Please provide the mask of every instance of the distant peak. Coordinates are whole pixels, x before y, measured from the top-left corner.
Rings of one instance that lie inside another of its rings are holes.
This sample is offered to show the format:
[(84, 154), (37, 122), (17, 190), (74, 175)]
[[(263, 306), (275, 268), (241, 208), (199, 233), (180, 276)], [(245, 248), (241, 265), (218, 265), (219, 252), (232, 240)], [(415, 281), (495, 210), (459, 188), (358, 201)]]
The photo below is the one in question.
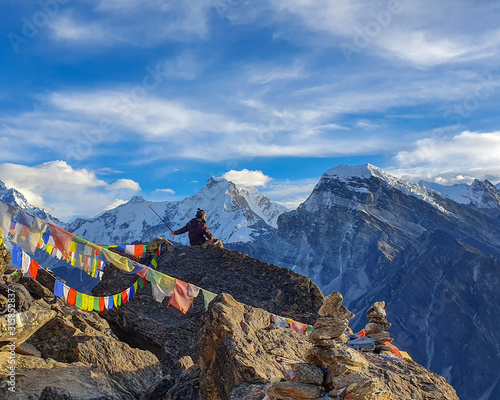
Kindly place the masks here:
[(146, 201), (144, 197), (140, 196), (133, 196), (130, 201), (130, 203), (141, 203)]
[(226, 184), (230, 182), (226, 179), (222, 177), (218, 177), (212, 176), (207, 181), (206, 185), (207, 187), (211, 187), (215, 185), (224, 184)]
[(357, 177), (364, 177), (368, 178), (372, 176), (376, 176), (379, 177), (385, 173), (379, 168), (373, 165), (368, 163), (369, 164), (357, 165), (340, 165), (329, 170), (325, 172), (324, 176), (336, 176), (340, 178)]

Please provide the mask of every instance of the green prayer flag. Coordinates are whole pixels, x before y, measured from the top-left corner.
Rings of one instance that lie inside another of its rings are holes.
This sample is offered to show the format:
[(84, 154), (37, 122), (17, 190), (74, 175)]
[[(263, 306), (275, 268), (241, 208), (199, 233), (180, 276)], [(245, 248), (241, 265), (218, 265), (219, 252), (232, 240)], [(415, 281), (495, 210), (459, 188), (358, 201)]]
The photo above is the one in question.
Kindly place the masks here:
[(206, 310), (208, 310), (208, 307), (211, 302), (212, 301), (214, 300), (217, 295), (218, 294), (202, 289), (201, 288), (204, 298), (205, 311)]
[(76, 298), (75, 305), (76, 307), (81, 309), (82, 307), (82, 293), (78, 292), (76, 294)]

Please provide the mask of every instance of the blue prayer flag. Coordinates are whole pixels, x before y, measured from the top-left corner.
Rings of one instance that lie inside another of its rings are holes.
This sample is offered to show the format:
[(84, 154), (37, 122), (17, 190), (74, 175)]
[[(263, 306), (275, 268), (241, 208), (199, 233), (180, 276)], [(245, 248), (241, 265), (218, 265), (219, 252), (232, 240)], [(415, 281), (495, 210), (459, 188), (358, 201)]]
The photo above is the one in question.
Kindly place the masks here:
[(54, 297), (63, 297), (63, 282), (57, 279), (55, 280), (54, 291)]

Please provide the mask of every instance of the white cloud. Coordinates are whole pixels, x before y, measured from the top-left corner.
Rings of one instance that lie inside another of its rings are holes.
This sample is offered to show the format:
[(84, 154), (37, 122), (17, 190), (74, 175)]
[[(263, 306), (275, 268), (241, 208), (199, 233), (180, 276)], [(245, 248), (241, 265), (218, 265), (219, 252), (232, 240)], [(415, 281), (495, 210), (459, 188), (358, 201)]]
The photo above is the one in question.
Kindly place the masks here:
[(112, 35), (108, 32), (106, 30), (105, 26), (100, 25), (95, 22), (86, 22), (79, 21), (70, 13), (66, 13), (58, 16), (49, 26), (52, 32), (54, 39), (63, 41), (80, 42), (107, 43), (112, 39)]
[[(497, 59), (500, 39), (496, 22), (499, 9), (489, 4), (474, 6), (469, 2), (460, 0), (443, 0), (439, 2), (424, 0), (417, 2), (406, 0), (391, 2), (380, 0), (343, 0), (332, 2), (328, 0), (290, 0), (285, 2), (278, 0), (269, 0), (274, 8), (276, 18), (285, 22), (291, 36), (299, 40), (303, 38), (320, 46), (337, 47), (354, 49), (350, 56), (366, 52), (374, 53), (382, 57), (397, 58), (418, 66), (433, 66), (445, 63), (487, 59)], [(310, 37), (304, 34), (304, 30), (309, 33), (318, 32), (322, 34)], [(400, 7), (392, 7), (395, 3)]]
[(282, 181), (273, 181), (274, 183), (265, 188), (260, 191), (272, 200), (280, 203), (292, 210), (297, 208), (300, 204), (304, 202), (311, 193), (320, 178), (303, 179), (294, 181), (290, 180)]
[(174, 194), (177, 193), (173, 190), (168, 188), (164, 189), (157, 189), (153, 192), (157, 192), (170, 194)]
[(51, 161), (38, 165), (30, 166), (8, 163), (0, 164), (0, 179), (9, 187), (14, 187), (22, 193), (32, 205), (49, 208), (55, 215), (64, 220), (69, 220), (76, 216), (92, 217), (120, 197), (131, 196), (140, 190), (140, 186), (132, 180), (122, 179), (110, 184), (98, 178), (95, 173), (86, 169), (74, 169), (64, 161)]
[(117, 190), (124, 189), (134, 191), (136, 192), (141, 190), (141, 189), (138, 183), (132, 180), (128, 179), (120, 179), (109, 185), (108, 190)]
[(98, 215), (99, 215), (105, 212), (113, 209), (123, 204), (127, 203), (128, 202), (122, 199), (117, 199), (112, 203), (110, 204), (100, 211)]
[(247, 68), (248, 79), (250, 83), (265, 84), (281, 80), (291, 80), (302, 79), (307, 77), (303, 63), (296, 60), (289, 66), (255, 65)]
[(257, 170), (251, 171), (247, 169), (242, 170), (231, 170), (225, 173), (222, 177), (238, 185), (245, 186), (253, 186), (257, 187), (261, 186), (265, 186), (272, 179), (261, 171)]
[(181, 42), (208, 37), (209, 31), (209, 21), (212, 4), (212, 0), (186, 0), (182, 1), (166, 0), (99, 0), (93, 9), (86, 7), (85, 13), (79, 11), (76, 4), (74, 13), (66, 12), (56, 16), (50, 26), (53, 32), (54, 39), (81, 43), (86, 42), (90, 44), (95, 48), (100, 45), (121, 44), (125, 43), (141, 47), (151, 47), (166, 42)]
[(471, 182), (474, 178), (487, 179), (495, 183), (500, 180), (500, 132), (483, 133), (466, 131), (452, 137), (438, 138), (427, 138), (416, 141), (413, 145), (411, 150), (400, 152), (395, 156), (393, 165), (387, 171), (397, 176), (413, 181), (421, 179), (437, 182), (443, 184), (452, 184), (462, 182)]

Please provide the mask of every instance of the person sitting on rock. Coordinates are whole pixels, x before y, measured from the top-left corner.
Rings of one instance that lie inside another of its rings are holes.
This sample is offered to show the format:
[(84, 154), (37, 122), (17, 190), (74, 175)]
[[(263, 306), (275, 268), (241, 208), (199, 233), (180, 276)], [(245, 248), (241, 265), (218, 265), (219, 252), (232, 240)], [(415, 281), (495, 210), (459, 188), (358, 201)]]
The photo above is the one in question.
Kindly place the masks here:
[(179, 235), (184, 233), (189, 232), (189, 239), (191, 246), (195, 246), (200, 245), (204, 247), (213, 246), (222, 247), (222, 244), (220, 240), (216, 239), (210, 231), (206, 223), (206, 212), (198, 208), (196, 215), (196, 217), (191, 220), (182, 228), (175, 231), (171, 231), (172, 235)]

